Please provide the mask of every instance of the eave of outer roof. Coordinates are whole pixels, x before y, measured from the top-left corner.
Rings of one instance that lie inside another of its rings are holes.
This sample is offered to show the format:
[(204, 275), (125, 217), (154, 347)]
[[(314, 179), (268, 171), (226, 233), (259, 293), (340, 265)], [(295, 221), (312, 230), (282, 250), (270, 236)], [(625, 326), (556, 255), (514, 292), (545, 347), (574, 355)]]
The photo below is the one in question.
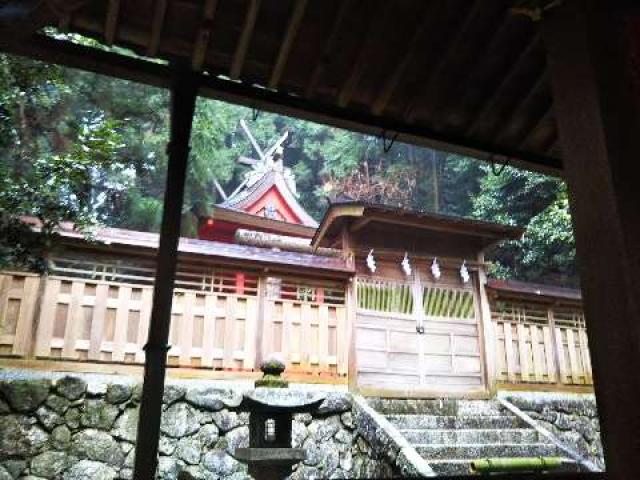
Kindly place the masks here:
[(512, 280), (507, 280), (489, 279), (487, 286), (489, 289), (501, 294), (513, 295), (529, 297), (538, 297), (579, 301), (583, 300), (579, 289), (534, 283)]
[[(353, 269), (348, 267), (342, 258), (333, 256), (287, 251), (271, 248), (267, 248), (187, 238), (180, 238), (178, 249), (179, 254), (204, 256), (209, 259), (230, 263), (250, 263), (257, 268), (265, 267), (289, 269), (293, 268), (331, 275), (347, 276), (353, 274)], [(109, 247), (139, 249), (146, 251), (156, 251), (159, 244), (159, 234), (116, 228), (100, 228), (94, 235), (95, 243), (88, 243), (82, 234), (72, 229), (72, 225), (65, 223), (58, 232), (64, 241), (89, 247), (94, 246), (100, 248)], [(22, 220), (38, 229), (38, 221), (30, 216)]]
[(401, 225), (414, 227), (421, 230), (446, 231), (471, 237), (491, 239), (495, 241), (520, 238), (524, 232), (522, 228), (451, 216), (414, 211), (392, 206), (362, 202), (347, 201), (332, 204), (325, 214), (312, 240), (311, 245), (316, 248), (337, 237), (338, 233), (336, 225), (349, 218), (371, 218), (371, 222), (383, 220), (390, 225)]

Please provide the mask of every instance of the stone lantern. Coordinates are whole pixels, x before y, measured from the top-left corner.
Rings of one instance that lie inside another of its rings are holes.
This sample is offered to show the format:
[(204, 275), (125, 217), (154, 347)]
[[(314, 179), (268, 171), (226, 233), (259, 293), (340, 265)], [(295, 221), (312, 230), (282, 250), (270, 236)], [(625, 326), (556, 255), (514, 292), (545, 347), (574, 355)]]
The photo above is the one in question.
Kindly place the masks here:
[(284, 363), (277, 359), (271, 358), (264, 361), (261, 366), (264, 376), (255, 382), (256, 389), (245, 393), (239, 409), (249, 412), (249, 448), (236, 448), (236, 457), (248, 464), (249, 472), (254, 478), (262, 480), (280, 480), (291, 474), (293, 465), (303, 460), (305, 456), (303, 448), (292, 448), (292, 423), (294, 414), (314, 411), (323, 401), (325, 396), (315, 393), (288, 389), (288, 384), (280, 376), (284, 369)]

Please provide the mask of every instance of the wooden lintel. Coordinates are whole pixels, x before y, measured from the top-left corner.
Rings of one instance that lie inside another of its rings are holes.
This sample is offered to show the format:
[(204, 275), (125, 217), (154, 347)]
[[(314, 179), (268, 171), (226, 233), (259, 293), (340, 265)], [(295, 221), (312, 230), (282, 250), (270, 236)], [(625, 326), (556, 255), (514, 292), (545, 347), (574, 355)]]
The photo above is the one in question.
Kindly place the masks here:
[(155, 3), (150, 39), (147, 49), (147, 56), (154, 57), (157, 55), (159, 47), (161, 35), (165, 19), (168, 0), (156, 0)]
[(276, 89), (283, 73), (288, 59), (290, 50), (297, 33), (307, 5), (307, 0), (295, 0), (294, 8), (289, 21), (283, 41), (280, 47), (278, 55), (268, 84), (268, 88)]
[(240, 77), (244, 63), (249, 47), (252, 35), (254, 30), (257, 17), (261, 2), (261, 0), (251, 0), (245, 19), (244, 25), (234, 54), (232, 65), (230, 71), (230, 78), (236, 80)]
[(109, 0), (107, 13), (106, 20), (104, 36), (106, 45), (112, 45), (114, 42), (117, 30), (119, 14), (120, 6), (120, 0)]

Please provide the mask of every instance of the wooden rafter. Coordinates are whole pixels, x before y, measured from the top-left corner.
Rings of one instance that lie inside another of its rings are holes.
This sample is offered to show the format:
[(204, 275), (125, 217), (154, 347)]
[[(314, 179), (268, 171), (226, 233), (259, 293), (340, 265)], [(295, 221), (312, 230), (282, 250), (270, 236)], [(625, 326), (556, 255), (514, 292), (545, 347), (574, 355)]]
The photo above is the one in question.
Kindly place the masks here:
[(476, 133), (480, 125), (482, 125), (487, 117), (503, 96), (505, 87), (509, 85), (524, 66), (534, 50), (539, 46), (539, 40), (537, 36), (532, 36), (528, 44), (516, 62), (502, 79), (500, 83), (495, 88), (493, 92), (480, 108), (478, 112), (471, 121), (465, 132), (467, 134), (472, 134)]
[(202, 25), (198, 30), (194, 44), (194, 48), (192, 56), (192, 69), (199, 72), (202, 68), (210, 41), (212, 30), (212, 25), (217, 5), (217, 0), (207, 0), (204, 7)]
[[(547, 78), (544, 73), (536, 79), (534, 84), (524, 96), (520, 97), (518, 101), (511, 110), (504, 125), (508, 125), (499, 132), (497, 139), (500, 141), (506, 141), (509, 133), (511, 133), (511, 126), (518, 122), (518, 118), (526, 117), (523, 112), (541, 92), (545, 88), (547, 88)], [(533, 125), (529, 125), (529, 129), (525, 128), (525, 135), (528, 130), (537, 124), (539, 117), (537, 117), (532, 120), (534, 120)], [(519, 143), (523, 140), (521, 138), (516, 142)], [(541, 114), (544, 114), (544, 110)]]
[[(454, 98), (454, 106), (448, 109), (454, 113), (459, 108), (464, 108), (464, 103), (467, 97), (463, 94), (467, 91), (467, 85), (472, 85), (476, 80), (477, 73), (482, 65), (482, 60), (486, 57), (483, 55), (477, 55), (472, 65), (466, 65), (464, 79), (460, 85), (456, 85), (457, 90), (462, 93), (458, 98), (457, 102)], [(513, 15), (509, 12), (508, 15), (501, 23), (499, 28), (495, 29), (491, 37), (487, 46), (482, 50), (491, 56), (494, 52), (500, 52), (500, 47), (505, 44), (505, 38), (509, 38), (507, 34), (511, 28), (511, 24), (510, 20), (513, 21)], [(431, 116), (435, 118), (435, 125), (439, 128), (443, 128), (447, 118), (443, 115), (438, 115), (439, 111), (437, 111)], [(505, 54), (500, 54), (501, 61), (505, 61)], [(527, 37), (530, 42), (532, 37)]]
[(159, 47), (161, 35), (164, 23), (167, 7), (167, 0), (156, 0), (154, 9), (153, 20), (149, 43), (147, 49), (147, 54), (150, 58), (156, 56)]
[(112, 45), (115, 39), (118, 23), (119, 12), (120, 8), (120, 0), (109, 0), (107, 13), (105, 27), (104, 37), (106, 45)]
[(381, 115), (384, 111), (396, 89), (403, 78), (406, 70), (417, 54), (419, 45), (419, 41), (422, 37), (426, 28), (427, 22), (434, 10), (435, 2), (431, 2), (425, 9), (409, 43), (400, 61), (396, 65), (392, 75), (388, 78), (379, 94), (373, 104), (372, 111), (373, 115)]
[(312, 97), (319, 81), (326, 68), (328, 59), (335, 48), (339, 33), (344, 22), (347, 17), (347, 13), (350, 9), (353, 3), (353, 0), (346, 0), (340, 4), (340, 7), (336, 15), (331, 32), (328, 37), (325, 44), (320, 58), (315, 62), (315, 66), (305, 89), (304, 96), (308, 98)]
[(277, 88), (278, 84), (283, 73), (288, 59), (291, 47), (296, 36), (307, 5), (307, 0), (296, 0), (287, 28), (283, 41), (280, 47), (278, 55), (270, 79), (268, 83), (268, 87), (273, 89)]
[(526, 130), (524, 135), (522, 139), (518, 143), (518, 147), (524, 146), (530, 143), (533, 139), (535, 134), (543, 125), (549, 121), (552, 117), (553, 112), (551, 104), (548, 107), (536, 122), (533, 128)]
[(405, 121), (409, 123), (413, 122), (419, 110), (416, 102), (421, 100), (424, 95), (430, 93), (435, 82), (457, 51), (465, 38), (468, 30), (479, 11), (479, 9), (486, 3), (481, 0), (474, 0), (473, 4), (465, 14), (460, 27), (455, 29), (456, 33), (445, 51), (439, 58), (435, 66), (430, 69), (430, 73), (427, 81), (423, 83), (418, 94), (410, 96), (411, 100), (405, 109), (404, 116)]
[(251, 2), (245, 18), (245, 22), (243, 28), (233, 59), (232, 65), (230, 71), (230, 77), (235, 80), (238, 79), (241, 73), (254, 29), (261, 2), (261, 0), (251, 0)]
[(365, 35), (363, 35), (358, 54), (355, 62), (350, 70), (347, 78), (343, 84), (338, 96), (338, 105), (343, 108), (349, 103), (361, 77), (368, 64), (376, 39), (379, 38), (379, 33), (383, 22), (388, 21), (386, 15), (391, 5), (391, 2), (384, 2), (380, 5), (379, 3), (376, 11), (371, 13), (367, 26)]

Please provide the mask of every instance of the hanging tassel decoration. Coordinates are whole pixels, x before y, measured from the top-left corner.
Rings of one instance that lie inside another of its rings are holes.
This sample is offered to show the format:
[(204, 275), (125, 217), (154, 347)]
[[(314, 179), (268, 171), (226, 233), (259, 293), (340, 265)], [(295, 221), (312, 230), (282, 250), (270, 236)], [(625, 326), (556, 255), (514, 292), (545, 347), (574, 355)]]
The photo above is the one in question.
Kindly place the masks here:
[(433, 276), (437, 281), (441, 276), (441, 270), (436, 258), (434, 258), (432, 263), (431, 266), (431, 271)]
[(412, 268), (407, 253), (405, 253), (404, 257), (401, 263), (402, 268), (406, 276), (410, 276), (412, 273)]
[(466, 264), (466, 260), (463, 260), (463, 262), (460, 268), (460, 275), (463, 283), (468, 283), (470, 279), (470, 275)]
[(366, 264), (369, 269), (371, 273), (375, 273), (377, 268), (376, 262), (374, 257), (373, 254), (374, 249), (371, 249), (368, 254), (366, 258)]

